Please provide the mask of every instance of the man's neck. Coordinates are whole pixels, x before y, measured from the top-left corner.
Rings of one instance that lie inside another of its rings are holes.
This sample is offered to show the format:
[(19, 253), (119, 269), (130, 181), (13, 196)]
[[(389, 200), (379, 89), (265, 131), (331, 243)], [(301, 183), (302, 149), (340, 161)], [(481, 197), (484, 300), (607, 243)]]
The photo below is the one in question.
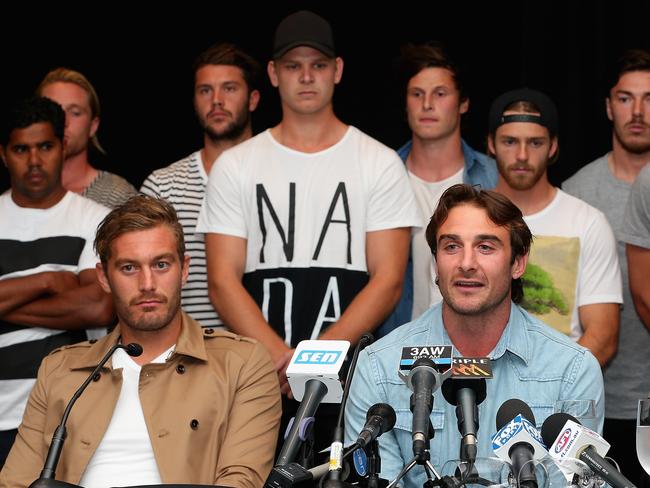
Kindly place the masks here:
[(144, 331), (136, 330), (127, 326), (120, 321), (121, 340), (124, 345), (133, 342), (140, 344), (143, 348), (143, 352), (140, 356), (132, 358), (136, 363), (141, 366), (149, 363), (171, 347), (176, 344), (181, 332), (182, 324), (182, 319), (180, 310), (168, 325), (161, 329), (153, 331)]
[(284, 109), (282, 122), (271, 129), (271, 134), (278, 143), (297, 151), (307, 153), (314, 153), (322, 151), (338, 143), (344, 136), (349, 127), (338, 119), (334, 113), (331, 106), (316, 114), (300, 114)]
[(546, 208), (553, 200), (557, 193), (557, 189), (549, 183), (546, 174), (530, 189), (521, 191), (511, 188), (501, 176), (495, 190), (508, 198), (520, 209), (524, 216), (532, 215)]
[(460, 132), (456, 131), (450, 136), (444, 139), (438, 140), (424, 140), (414, 135), (412, 139), (412, 146), (406, 163), (410, 172), (422, 179), (429, 182), (439, 182), (452, 176), (462, 169), (465, 163), (464, 155), (462, 149)]
[(650, 151), (639, 154), (633, 154), (624, 149), (614, 136), (612, 152), (608, 156), (608, 166), (614, 177), (622, 181), (632, 184), (639, 173), (650, 160)]
[(65, 160), (62, 169), (61, 180), (64, 188), (70, 191), (81, 194), (94, 180), (98, 176), (98, 171), (89, 164), (87, 150), (80, 153)]
[(226, 150), (231, 148), (252, 137), (252, 129), (249, 123), (248, 126), (237, 139), (225, 139), (213, 140), (208, 135), (204, 135), (204, 146), (201, 152), (201, 157), (205, 171), (209, 175), (211, 168), (218, 157)]
[(457, 314), (443, 302), (442, 313), (443, 323), (448, 335), (457, 351), (464, 357), (486, 357), (497, 345), (508, 323), (510, 316), (510, 298), (488, 312), (473, 316)]

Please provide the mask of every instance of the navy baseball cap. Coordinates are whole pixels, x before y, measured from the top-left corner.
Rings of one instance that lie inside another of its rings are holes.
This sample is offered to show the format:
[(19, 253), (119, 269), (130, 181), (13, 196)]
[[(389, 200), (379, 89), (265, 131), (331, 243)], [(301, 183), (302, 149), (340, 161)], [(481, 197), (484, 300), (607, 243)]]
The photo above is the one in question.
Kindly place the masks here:
[[(548, 129), (552, 137), (558, 134), (558, 114), (557, 109), (553, 101), (545, 94), (539, 91), (527, 88), (516, 89), (509, 91), (501, 95), (494, 100), (490, 108), (489, 115), (489, 133), (493, 134), (498, 127), (507, 123), (516, 122), (525, 122), (536, 123)], [(535, 114), (523, 114), (503, 115), (506, 108), (514, 103), (523, 101), (533, 103), (539, 110), (539, 115)]]
[(320, 51), (330, 58), (336, 57), (335, 50), (333, 32), (331, 26), (328, 21), (316, 14), (310, 11), (302, 10), (288, 16), (280, 22), (275, 32), (273, 46), (273, 58), (277, 59), (293, 48), (301, 46), (308, 46)]

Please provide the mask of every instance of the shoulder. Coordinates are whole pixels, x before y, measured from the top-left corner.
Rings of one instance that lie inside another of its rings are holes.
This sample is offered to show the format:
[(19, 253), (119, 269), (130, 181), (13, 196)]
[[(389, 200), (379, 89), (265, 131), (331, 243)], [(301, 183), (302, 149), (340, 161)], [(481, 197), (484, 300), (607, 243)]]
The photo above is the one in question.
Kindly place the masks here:
[(167, 166), (153, 171), (147, 178), (147, 180), (157, 180), (166, 179), (177, 175), (181, 175), (185, 174), (193, 169), (199, 157), (199, 151), (197, 151)]
[(352, 144), (357, 145), (360, 151), (364, 151), (365, 152), (364, 156), (368, 155), (370, 156), (383, 157), (400, 162), (401, 166), (401, 160), (397, 152), (364, 132), (353, 126), (349, 126), (348, 131), (344, 137)]
[(267, 351), (259, 342), (254, 339), (226, 331), (203, 328), (203, 334), (206, 351), (211, 361), (215, 360), (220, 362), (229, 357), (236, 358), (240, 361), (242, 366), (247, 363), (251, 362), (266, 361), (270, 362), (270, 357)]
[(580, 197), (584, 191), (593, 191), (600, 180), (602, 182), (603, 172), (607, 170), (607, 153), (605, 155), (587, 164), (562, 183), (562, 189), (569, 193)]
[(69, 200), (67, 206), (66, 212), (68, 219), (66, 219), (71, 221), (69, 212), (75, 212), (81, 216), (81, 221), (93, 220), (99, 222), (110, 212), (111, 209), (91, 199), (72, 192), (68, 192), (68, 196)]
[(106, 184), (118, 191), (128, 191), (133, 193), (137, 193), (137, 191), (133, 185), (121, 176), (110, 172), (104, 171), (102, 175), (102, 179), (106, 182)]
[(563, 213), (569, 210), (571, 211), (574, 218), (587, 224), (597, 221), (607, 223), (606, 217), (604, 215), (600, 210), (581, 199), (570, 194), (558, 188), (557, 202), (559, 211), (560, 209)]
[(62, 370), (66, 372), (81, 358), (90, 350), (97, 341), (86, 341), (60, 347), (53, 350), (43, 359), (40, 370), (47, 376)]

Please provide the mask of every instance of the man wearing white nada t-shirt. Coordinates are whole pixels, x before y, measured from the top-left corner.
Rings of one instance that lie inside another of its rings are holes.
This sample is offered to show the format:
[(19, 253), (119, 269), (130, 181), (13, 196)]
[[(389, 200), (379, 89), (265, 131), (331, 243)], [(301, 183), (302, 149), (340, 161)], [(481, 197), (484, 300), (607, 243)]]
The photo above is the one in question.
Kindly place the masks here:
[[(284, 394), (290, 394), (285, 372), (294, 347), (302, 339), (343, 339), (355, 343), (365, 332), (373, 330), (389, 314), (399, 299), (407, 258), (411, 227), (421, 225), (416, 205), (403, 165), (395, 152), (337, 118), (332, 105), (333, 91), (343, 75), (343, 60), (336, 56), (331, 25), (325, 20), (309, 11), (300, 11), (284, 19), (276, 30), (273, 59), (267, 64), (270, 81), (279, 91), (283, 113), (280, 124), (229, 150), (217, 160), (211, 172), (197, 230), (205, 233), (210, 297), (225, 324), (235, 332), (253, 337), (265, 345), (273, 358)], [(331, 431), (323, 436), (331, 440)]]
[(619, 328), (619, 307), (622, 302), (622, 292), (620, 272), (613, 233), (604, 215), (599, 210), (551, 185), (547, 177), (547, 166), (558, 157), (558, 118), (556, 106), (549, 97), (537, 90), (521, 89), (504, 93), (493, 102), (489, 116), (488, 149), (495, 157), (500, 175), (496, 190), (509, 198), (520, 208), (535, 238), (529, 265), (524, 276), (524, 308), (555, 328), (565, 333), (592, 352), (602, 366), (606, 364), (616, 351)]

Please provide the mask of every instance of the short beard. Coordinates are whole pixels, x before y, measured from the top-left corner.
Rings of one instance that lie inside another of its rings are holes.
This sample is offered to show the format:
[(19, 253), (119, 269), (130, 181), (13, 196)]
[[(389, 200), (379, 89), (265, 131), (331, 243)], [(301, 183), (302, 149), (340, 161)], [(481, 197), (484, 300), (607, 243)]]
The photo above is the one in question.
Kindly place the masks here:
[(636, 155), (642, 155), (650, 151), (650, 141), (646, 141), (640, 140), (641, 141), (631, 143), (626, 141), (619, 133), (615, 128), (614, 131), (614, 136), (624, 150), (629, 153)]
[(455, 303), (447, 297), (443, 297), (445, 304), (455, 313), (462, 316), (476, 316), (485, 314), (499, 307), (503, 303), (510, 298), (511, 290), (509, 286), (501, 296), (496, 299), (489, 302), (484, 302), (473, 308), (467, 309), (457, 307)]
[(235, 141), (241, 138), (242, 135), (249, 125), (250, 115), (248, 111), (243, 110), (241, 114), (237, 117), (221, 131), (218, 132), (213, 129), (207, 124), (203, 125), (204, 134), (209, 137), (212, 142), (217, 142), (225, 140), (228, 141)]

